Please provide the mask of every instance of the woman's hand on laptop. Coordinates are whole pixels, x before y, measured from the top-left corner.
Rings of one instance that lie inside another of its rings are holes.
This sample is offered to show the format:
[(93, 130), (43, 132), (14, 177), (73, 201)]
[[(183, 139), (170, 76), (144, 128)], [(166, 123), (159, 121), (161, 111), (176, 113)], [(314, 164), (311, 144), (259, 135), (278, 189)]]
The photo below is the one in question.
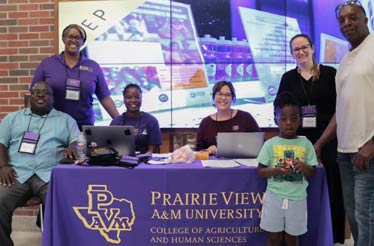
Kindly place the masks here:
[(208, 147), (207, 151), (208, 151), (210, 155), (216, 155), (217, 153), (217, 147), (214, 145), (210, 145), (212, 146)]

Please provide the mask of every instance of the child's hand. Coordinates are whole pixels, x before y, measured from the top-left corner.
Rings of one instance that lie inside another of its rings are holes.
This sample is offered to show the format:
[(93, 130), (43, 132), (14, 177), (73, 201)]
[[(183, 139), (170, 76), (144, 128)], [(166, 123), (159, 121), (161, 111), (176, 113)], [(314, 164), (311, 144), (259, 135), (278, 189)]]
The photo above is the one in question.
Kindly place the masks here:
[(285, 163), (283, 163), (283, 164), (277, 167), (276, 168), (277, 174), (290, 175), (288, 174), (292, 173), (292, 169), (291, 169), (290, 165), (289, 165)]
[(302, 172), (304, 167), (306, 164), (303, 162), (297, 159), (296, 158), (293, 162), (294, 170), (295, 168), (294, 172), (299, 173), (301, 173)]
[(294, 172), (294, 168), (292, 159), (288, 159), (286, 158), (281, 166), (281, 168), (285, 169), (286, 171), (290, 173)]

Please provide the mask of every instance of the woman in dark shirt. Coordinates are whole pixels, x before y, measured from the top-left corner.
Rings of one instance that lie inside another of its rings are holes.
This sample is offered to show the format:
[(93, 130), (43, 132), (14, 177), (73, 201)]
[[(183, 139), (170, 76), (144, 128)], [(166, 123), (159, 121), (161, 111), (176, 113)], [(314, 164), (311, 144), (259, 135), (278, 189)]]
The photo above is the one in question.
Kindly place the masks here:
[[(292, 54), (297, 63), (297, 67), (283, 74), (278, 92), (287, 91), (291, 92), (299, 101), (302, 107), (302, 123), (298, 131), (298, 135), (305, 135), (313, 144), (317, 141), (324, 131), (335, 112), (336, 98), (335, 79), (336, 69), (332, 67), (323, 65), (317, 63), (314, 57), (315, 48), (308, 35), (298, 34), (291, 39), (290, 46)], [(342, 193), (341, 183), (338, 165), (336, 161), (337, 149), (337, 140), (334, 139), (323, 147), (321, 151), (320, 160), (325, 167), (330, 197), (334, 239), (334, 243), (344, 243), (345, 235), (345, 216)]]

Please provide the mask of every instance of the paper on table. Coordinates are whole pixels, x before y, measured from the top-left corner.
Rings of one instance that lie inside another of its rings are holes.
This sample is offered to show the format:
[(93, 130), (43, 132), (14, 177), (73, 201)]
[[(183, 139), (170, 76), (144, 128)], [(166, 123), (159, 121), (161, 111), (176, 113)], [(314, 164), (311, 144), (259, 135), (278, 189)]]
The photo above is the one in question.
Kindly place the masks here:
[(202, 160), (202, 166), (205, 167), (213, 167), (224, 168), (237, 167), (241, 166), (238, 163), (233, 160)]
[(258, 162), (256, 158), (250, 158), (246, 159), (234, 159), (234, 161), (243, 165), (250, 166), (258, 167), (256, 166), (258, 166)]
[(169, 164), (171, 161), (171, 157), (170, 159), (171, 153), (160, 154), (158, 153), (153, 153), (152, 155), (152, 159), (150, 159), (147, 163), (151, 165), (160, 165)]
[(159, 160), (152, 160), (152, 159), (148, 161), (147, 164), (154, 165), (161, 165), (168, 164), (170, 163), (169, 159)]
[(170, 157), (172, 153), (152, 153), (152, 158), (168, 158)]

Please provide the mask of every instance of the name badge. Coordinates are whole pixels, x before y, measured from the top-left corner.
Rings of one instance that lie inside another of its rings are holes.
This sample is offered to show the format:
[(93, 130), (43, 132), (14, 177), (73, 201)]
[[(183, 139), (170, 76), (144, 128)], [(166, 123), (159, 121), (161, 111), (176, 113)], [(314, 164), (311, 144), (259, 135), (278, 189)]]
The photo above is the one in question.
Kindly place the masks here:
[(35, 154), (35, 153), (40, 136), (40, 134), (29, 132), (24, 132), (19, 148), (18, 152), (22, 153)]
[(82, 64), (79, 68), (79, 69), (84, 71), (93, 72), (93, 69), (92, 68), (87, 66), (82, 66)]
[(307, 106), (303, 106), (301, 107), (302, 113), (302, 117), (316, 117), (317, 112), (316, 107), (316, 105), (309, 105)]
[(317, 114), (316, 105), (310, 105), (306, 106), (303, 106), (301, 107), (302, 111), (302, 127), (305, 128), (313, 128), (317, 126)]
[(305, 128), (311, 128), (316, 127), (316, 117), (303, 117), (302, 120), (302, 127)]
[(66, 99), (71, 100), (80, 100), (80, 80), (72, 79), (68, 78), (66, 81)]

